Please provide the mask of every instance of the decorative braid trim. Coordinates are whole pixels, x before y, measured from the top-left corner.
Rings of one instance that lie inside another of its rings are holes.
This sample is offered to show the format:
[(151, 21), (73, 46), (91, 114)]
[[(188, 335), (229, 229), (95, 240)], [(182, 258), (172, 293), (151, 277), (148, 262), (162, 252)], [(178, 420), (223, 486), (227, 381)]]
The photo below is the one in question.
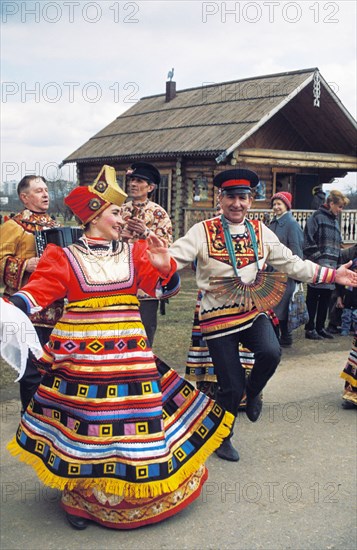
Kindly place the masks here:
[(139, 498), (148, 498), (171, 492), (175, 490), (189, 477), (197, 471), (197, 470), (221, 444), (223, 440), (229, 436), (234, 421), (234, 417), (231, 413), (226, 412), (219, 427), (209, 440), (200, 449), (185, 465), (168, 479), (146, 483), (142, 482), (136, 483), (128, 482), (118, 479), (93, 478), (81, 479), (72, 479), (60, 477), (49, 471), (40, 458), (24, 449), (19, 445), (15, 437), (8, 443), (7, 448), (12, 455), (17, 457), (22, 461), (32, 466), (36, 472), (40, 480), (47, 486), (61, 490), (67, 489), (71, 490), (78, 486), (85, 489), (91, 487), (95, 487), (102, 491), (117, 495)]

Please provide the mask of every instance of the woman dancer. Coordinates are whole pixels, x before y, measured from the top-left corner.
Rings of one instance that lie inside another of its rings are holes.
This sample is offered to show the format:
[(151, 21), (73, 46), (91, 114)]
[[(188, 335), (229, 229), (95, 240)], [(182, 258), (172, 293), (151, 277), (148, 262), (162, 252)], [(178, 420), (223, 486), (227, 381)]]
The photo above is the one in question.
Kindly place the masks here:
[(126, 194), (117, 186), (114, 168), (104, 167), (92, 186), (75, 188), (64, 201), (85, 226), (84, 235), (78, 242), (63, 249), (53, 245), (48, 246), (28, 284), (12, 297), (11, 301), (24, 312), (29, 313), (59, 298), (67, 298), (68, 302), (62, 317), (56, 325), (39, 363), (44, 378), (23, 416), (15, 438), (8, 445), (10, 452), (32, 466), (44, 484), (63, 490), (62, 504), (70, 524), (77, 529), (87, 528), (88, 519), (115, 529), (129, 529), (160, 521), (178, 512), (198, 497), (208, 474), (203, 463), (229, 433), (233, 418), (213, 401), (195, 389), (172, 370), (153, 356), (140, 317), (136, 292), (139, 287), (154, 297), (157, 292), (172, 295), (178, 290), (179, 280), (175, 272), (176, 266), (163, 243), (155, 235), (134, 244), (123, 243), (118, 239), (122, 222), (119, 211)]

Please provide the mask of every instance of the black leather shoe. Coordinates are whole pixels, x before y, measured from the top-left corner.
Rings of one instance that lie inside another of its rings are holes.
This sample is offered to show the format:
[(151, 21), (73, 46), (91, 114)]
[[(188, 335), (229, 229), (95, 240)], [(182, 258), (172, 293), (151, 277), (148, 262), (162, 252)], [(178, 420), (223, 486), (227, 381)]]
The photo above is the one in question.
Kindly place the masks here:
[(281, 347), (291, 347), (292, 345), (292, 339), (286, 338), (281, 338), (279, 341)]
[(316, 330), (306, 330), (305, 333), (305, 338), (312, 340), (321, 340), (324, 338), (318, 334)]
[(357, 407), (357, 405), (354, 403), (350, 401), (343, 399), (342, 403), (342, 407), (345, 409), (356, 409)]
[(89, 522), (90, 521), (86, 519), (78, 516), (67, 513), (66, 512), (66, 516), (68, 521), (72, 527), (78, 530), (83, 530), (87, 528)]
[(320, 330), (322, 331), (318, 331), (318, 335), (322, 337), (322, 338), (329, 339), (334, 339), (334, 336), (328, 332), (324, 329)]
[(281, 320), (279, 321), (280, 331), (280, 335), (279, 342), (281, 347), (291, 347), (293, 342), (292, 333), (289, 329), (288, 331), (288, 325), (287, 321)]
[(233, 446), (231, 442), (231, 439), (225, 439), (220, 446), (215, 452), (219, 458), (224, 459), (222, 460), (232, 461), (234, 462), (239, 461), (239, 455), (237, 451)]
[(260, 416), (261, 415), (262, 407), (262, 401), (261, 394), (256, 395), (258, 396), (252, 397), (248, 396), (247, 394), (246, 414), (250, 421), (252, 422), (256, 422)]

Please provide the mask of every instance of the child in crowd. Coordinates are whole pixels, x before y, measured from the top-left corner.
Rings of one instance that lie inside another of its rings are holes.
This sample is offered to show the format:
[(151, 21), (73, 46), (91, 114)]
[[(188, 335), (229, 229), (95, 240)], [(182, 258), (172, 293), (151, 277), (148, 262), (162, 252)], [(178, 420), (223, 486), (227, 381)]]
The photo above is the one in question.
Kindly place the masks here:
[[(341, 336), (348, 336), (351, 331), (357, 331), (357, 287), (344, 286), (338, 285), (338, 296), (336, 304), (336, 308), (342, 308), (341, 323)], [(357, 258), (355, 258), (350, 268), (353, 271), (357, 272)]]

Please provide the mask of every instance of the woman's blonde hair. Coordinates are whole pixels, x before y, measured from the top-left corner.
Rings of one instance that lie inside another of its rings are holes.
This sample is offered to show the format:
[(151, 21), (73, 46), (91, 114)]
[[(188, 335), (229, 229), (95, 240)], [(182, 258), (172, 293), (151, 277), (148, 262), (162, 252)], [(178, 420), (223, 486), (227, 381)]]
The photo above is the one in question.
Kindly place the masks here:
[(350, 202), (348, 198), (341, 192), (337, 190), (331, 190), (328, 197), (326, 201), (328, 206), (331, 203), (341, 205), (344, 207)]

